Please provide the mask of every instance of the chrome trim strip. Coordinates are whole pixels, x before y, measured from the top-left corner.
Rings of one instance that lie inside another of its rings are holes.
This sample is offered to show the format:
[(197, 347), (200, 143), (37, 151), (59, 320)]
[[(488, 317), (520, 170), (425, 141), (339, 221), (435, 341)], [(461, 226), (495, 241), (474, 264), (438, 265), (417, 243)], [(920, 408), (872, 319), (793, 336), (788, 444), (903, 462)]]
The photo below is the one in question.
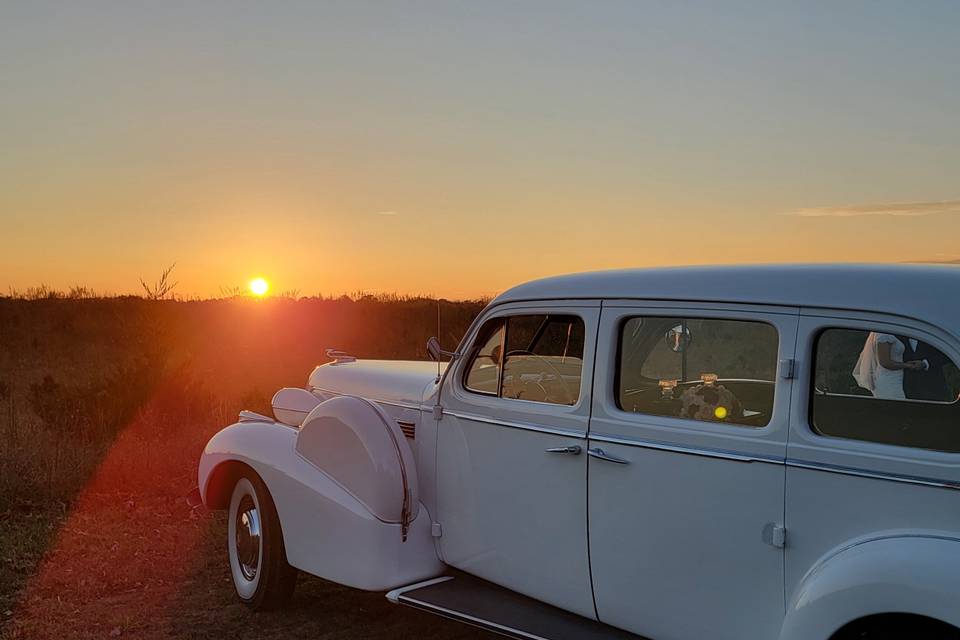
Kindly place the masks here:
[(683, 446), (659, 442), (590, 433), (588, 437), (592, 441), (604, 442), (679, 453), (731, 460), (741, 462), (760, 462), (776, 464), (783, 464), (784, 460), (778, 457), (739, 453), (727, 450)]
[(277, 421), (273, 418), (257, 412), (249, 410), (241, 410), (238, 415), (238, 422), (261, 422), (276, 423)]
[(927, 477), (873, 471), (865, 469), (810, 461), (793, 458), (783, 459), (766, 456), (742, 454), (725, 450), (695, 448), (591, 433), (588, 438), (592, 441), (605, 442), (674, 452), (744, 462), (761, 462), (773, 464), (783, 464), (787, 466), (868, 478), (960, 490), (960, 481), (950, 481)]
[(409, 591), (445, 582), (455, 578), (452, 576), (442, 576), (436, 578), (430, 579), (402, 587), (397, 588), (390, 591), (386, 594), (386, 598), (391, 602), (395, 603), (399, 603), (399, 596)]
[(420, 410), (424, 410), (423, 406), (419, 404), (407, 403), (399, 401), (386, 400), (352, 394), (348, 394), (319, 387), (311, 386), (311, 391), (317, 391), (322, 393), (331, 394), (335, 396), (348, 396), (361, 397), (367, 400), (378, 403), (407, 409)]
[[(811, 396), (815, 398), (836, 397), (876, 401), (884, 401), (888, 402), (892, 401), (919, 404), (939, 405), (950, 406), (960, 404), (960, 398), (950, 401), (937, 401), (907, 398), (894, 400), (885, 398), (880, 398), (870, 395), (865, 395), (838, 393), (824, 391), (815, 387)], [(827, 328), (824, 332), (831, 329)]]
[(540, 425), (502, 420), (480, 415), (470, 414), (446, 410), (443, 415), (450, 415), (461, 419), (518, 429), (537, 432), (583, 439), (587, 436), (585, 433), (578, 431), (540, 426)]
[(892, 473), (877, 472), (860, 468), (843, 466), (791, 458), (787, 458), (786, 462), (787, 466), (847, 475), (912, 484), (960, 490), (960, 481), (950, 481), (926, 477)]
[(436, 613), (445, 617), (460, 621), (510, 637), (518, 637), (530, 640), (550, 640), (550, 639), (515, 628), (437, 605), (402, 594), (397, 596), (397, 602), (423, 610)]

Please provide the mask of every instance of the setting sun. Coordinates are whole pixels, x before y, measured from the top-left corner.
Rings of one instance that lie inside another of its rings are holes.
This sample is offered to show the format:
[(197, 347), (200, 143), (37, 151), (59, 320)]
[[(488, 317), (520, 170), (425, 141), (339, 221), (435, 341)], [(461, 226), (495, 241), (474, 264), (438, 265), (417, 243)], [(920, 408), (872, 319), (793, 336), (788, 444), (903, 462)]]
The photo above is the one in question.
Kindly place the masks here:
[(252, 294), (256, 296), (263, 296), (269, 291), (269, 284), (263, 277), (258, 277), (250, 281), (249, 288)]

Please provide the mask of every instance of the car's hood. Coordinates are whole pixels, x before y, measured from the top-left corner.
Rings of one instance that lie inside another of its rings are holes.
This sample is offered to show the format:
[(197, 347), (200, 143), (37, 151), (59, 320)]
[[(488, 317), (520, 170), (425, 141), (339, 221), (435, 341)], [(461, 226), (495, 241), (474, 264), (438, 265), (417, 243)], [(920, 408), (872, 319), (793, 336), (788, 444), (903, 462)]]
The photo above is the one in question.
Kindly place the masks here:
[[(359, 360), (351, 362), (329, 363), (318, 367), (310, 374), (309, 385), (317, 390), (364, 397), (373, 400), (420, 405), (425, 395), (433, 386), (437, 377), (438, 367), (436, 362), (420, 361)], [(444, 362), (440, 367), (441, 372), (446, 366)]]

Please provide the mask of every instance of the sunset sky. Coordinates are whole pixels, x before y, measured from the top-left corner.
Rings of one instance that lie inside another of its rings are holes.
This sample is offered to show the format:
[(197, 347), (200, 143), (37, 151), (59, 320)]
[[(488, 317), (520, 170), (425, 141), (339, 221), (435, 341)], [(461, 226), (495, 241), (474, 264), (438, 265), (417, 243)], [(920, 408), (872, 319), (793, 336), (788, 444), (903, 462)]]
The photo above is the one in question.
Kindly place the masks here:
[(297, 289), (303, 294), (384, 291), (463, 297), (494, 294), (522, 280), (556, 273), (613, 267), (726, 262), (954, 260), (960, 258), (960, 2), (553, 2), (228, 2), (3, 2), (0, 14), (0, 292), (43, 284), (64, 288), (78, 283), (105, 292), (133, 292), (175, 260), (180, 294), (207, 296), (262, 274), (278, 290)]

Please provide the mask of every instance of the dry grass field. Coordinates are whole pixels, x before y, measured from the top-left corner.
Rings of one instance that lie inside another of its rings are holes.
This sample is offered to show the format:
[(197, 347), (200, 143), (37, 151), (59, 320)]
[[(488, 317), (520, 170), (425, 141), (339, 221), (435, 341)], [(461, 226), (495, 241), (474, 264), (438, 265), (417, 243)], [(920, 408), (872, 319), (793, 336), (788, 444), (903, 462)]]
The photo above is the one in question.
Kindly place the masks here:
[[(135, 298), (87, 298), (82, 290), (69, 297), (45, 291), (28, 299), (0, 297), (0, 638), (215, 638), (240, 636), (259, 638), (477, 638), (476, 630), (387, 603), (381, 593), (362, 593), (303, 575), (289, 611), (253, 615), (235, 601), (225, 563), (225, 523), (222, 515), (189, 510), (183, 498), (195, 484), (195, 463), (206, 439), (243, 409), (268, 410), (270, 394), (279, 386), (302, 386), (311, 367), (323, 360), (324, 347), (337, 347), (364, 357), (422, 358), (424, 340), (436, 331), (436, 302), (424, 299), (378, 298), (158, 301)], [(443, 303), (444, 343), (456, 343), (482, 302)]]

